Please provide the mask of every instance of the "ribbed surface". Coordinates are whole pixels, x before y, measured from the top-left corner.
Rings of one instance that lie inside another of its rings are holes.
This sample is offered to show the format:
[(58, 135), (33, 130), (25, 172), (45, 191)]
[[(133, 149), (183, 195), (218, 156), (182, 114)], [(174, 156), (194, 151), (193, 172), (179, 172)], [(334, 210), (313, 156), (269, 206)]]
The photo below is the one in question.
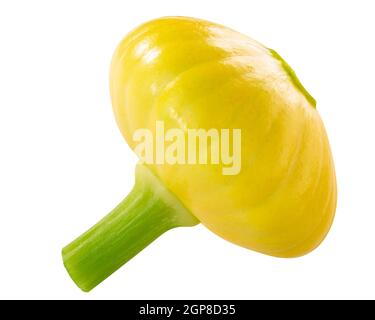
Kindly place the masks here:
[(152, 168), (165, 184), (200, 221), (217, 234), (230, 241), (261, 252), (278, 256), (297, 256), (307, 253), (320, 243), (328, 231), (334, 215), (336, 202), (336, 183), (333, 163), (328, 141), (323, 124), (310, 96), (287, 63), (277, 55), (257, 42), (237, 32), (216, 24), (196, 19), (171, 17), (152, 21), (136, 29), (124, 39), (114, 55), (111, 72), (111, 94), (117, 121), (122, 132), (130, 146), (134, 148), (132, 134), (136, 128), (148, 128), (154, 130), (156, 120), (163, 120), (166, 128), (218, 128), (238, 128), (242, 129), (241, 162), (241, 173), (233, 176), (222, 176), (223, 165), (159, 165)]

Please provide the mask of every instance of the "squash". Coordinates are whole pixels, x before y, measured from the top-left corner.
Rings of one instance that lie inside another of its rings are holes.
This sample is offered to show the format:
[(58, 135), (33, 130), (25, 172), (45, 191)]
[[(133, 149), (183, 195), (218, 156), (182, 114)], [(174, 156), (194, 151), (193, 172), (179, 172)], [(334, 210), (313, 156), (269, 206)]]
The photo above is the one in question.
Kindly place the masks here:
[(90, 290), (166, 230), (178, 226), (191, 226), (200, 222), (217, 235), (235, 244), (269, 255), (280, 257), (296, 257), (306, 254), (318, 246), (327, 234), (334, 218), (336, 203), (336, 182), (334, 165), (326, 132), (314, 99), (301, 84), (294, 72), (278, 53), (248, 37), (221, 25), (198, 19), (183, 17), (166, 17), (147, 22), (134, 30), (125, 37), (116, 50), (111, 64), (110, 79), (111, 98), (116, 121), (126, 141), (133, 150), (137, 150), (139, 139), (134, 139), (136, 130), (145, 129), (155, 133), (158, 122), (162, 122), (165, 130), (179, 129), (186, 136), (189, 129), (204, 130), (216, 129), (240, 130), (241, 168), (232, 174), (222, 174), (229, 165), (222, 162), (190, 164), (179, 161), (172, 163), (152, 161), (137, 166), (136, 185), (130, 196), (134, 200), (126, 200), (107, 218), (63, 250), (64, 262), (73, 279), (83, 290)]

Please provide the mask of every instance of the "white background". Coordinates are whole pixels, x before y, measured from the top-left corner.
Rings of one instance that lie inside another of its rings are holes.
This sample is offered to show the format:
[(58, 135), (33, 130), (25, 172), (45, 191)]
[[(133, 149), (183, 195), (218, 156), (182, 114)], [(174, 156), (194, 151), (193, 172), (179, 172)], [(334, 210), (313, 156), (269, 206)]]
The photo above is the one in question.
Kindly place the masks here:
[[(0, 1), (0, 298), (138, 299), (197, 298), (213, 299), (308, 298), (375, 298), (375, 153), (374, 149), (375, 119), (375, 9), (373, 1), (192, 1), (16, 1)], [(201, 226), (170, 231), (159, 239), (89, 294), (85, 294), (75, 287), (63, 267), (60, 254), (61, 248), (111, 210), (128, 192), (132, 186), (135, 158), (121, 136), (112, 115), (108, 84), (109, 63), (114, 49), (124, 35), (139, 24), (153, 18), (167, 15), (185, 15), (207, 19), (232, 27), (277, 50), (293, 67), (304, 85), (317, 100), (317, 106), (325, 122), (331, 143), (337, 170), (339, 195), (336, 219), (328, 237), (318, 249), (305, 257), (289, 260), (268, 257), (233, 245), (219, 238)]]

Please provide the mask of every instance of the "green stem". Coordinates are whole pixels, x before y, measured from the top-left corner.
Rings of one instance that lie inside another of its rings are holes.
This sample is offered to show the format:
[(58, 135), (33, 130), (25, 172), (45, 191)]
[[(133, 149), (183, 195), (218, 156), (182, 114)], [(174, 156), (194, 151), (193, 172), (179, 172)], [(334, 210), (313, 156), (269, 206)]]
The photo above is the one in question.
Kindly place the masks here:
[(64, 264), (69, 274), (78, 287), (85, 291), (91, 290), (165, 232), (170, 229), (181, 226), (194, 226), (199, 222), (181, 203), (171, 192), (167, 190), (159, 179), (151, 173), (149, 169), (142, 165), (137, 165), (136, 174), (136, 181), (133, 189), (127, 197), (110, 213), (90, 229), (64, 248), (62, 252)]

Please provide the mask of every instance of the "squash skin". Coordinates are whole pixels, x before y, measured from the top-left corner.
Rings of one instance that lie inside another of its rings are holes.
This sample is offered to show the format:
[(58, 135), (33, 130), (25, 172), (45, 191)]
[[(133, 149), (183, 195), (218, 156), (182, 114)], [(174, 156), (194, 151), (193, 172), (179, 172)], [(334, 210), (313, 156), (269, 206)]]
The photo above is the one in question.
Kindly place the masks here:
[(335, 171), (327, 135), (322, 121), (310, 96), (304, 92), (279, 59), (267, 48), (250, 38), (223, 26), (203, 20), (184, 17), (167, 17), (154, 20), (144, 24), (134, 30), (124, 38), (116, 50), (112, 60), (110, 76), (110, 86), (113, 109), (119, 127), (129, 146), (134, 149), (133, 132), (140, 127), (155, 131), (155, 120), (163, 120), (166, 128), (238, 128), (242, 130), (241, 150), (242, 154), (241, 171), (238, 175), (222, 175), (222, 165), (149, 165), (151, 169), (181, 201), (207, 228), (228, 241), (265, 254), (281, 257), (294, 257), (304, 255), (317, 247), (327, 234), (334, 218), (337, 197)]

